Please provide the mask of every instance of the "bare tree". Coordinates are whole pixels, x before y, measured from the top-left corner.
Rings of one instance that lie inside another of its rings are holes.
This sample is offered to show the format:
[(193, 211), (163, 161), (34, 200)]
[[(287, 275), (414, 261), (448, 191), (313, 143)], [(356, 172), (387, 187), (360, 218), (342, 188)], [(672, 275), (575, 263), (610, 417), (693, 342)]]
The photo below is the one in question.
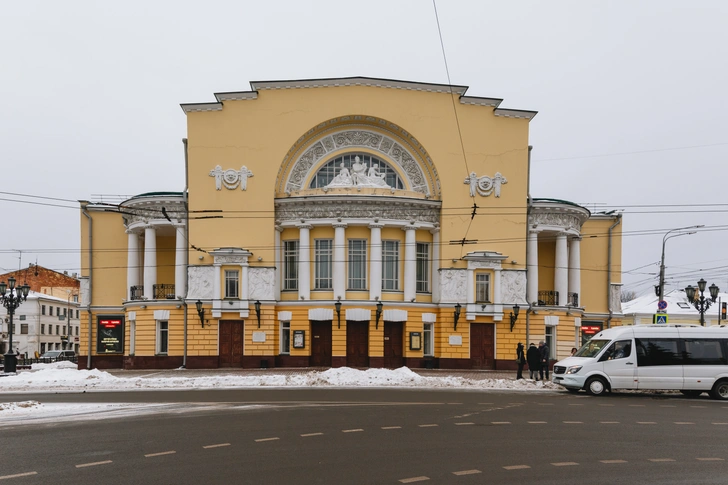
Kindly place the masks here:
[(637, 295), (636, 291), (625, 291), (621, 293), (621, 302), (627, 302), (632, 300), (636, 298), (638, 296)]

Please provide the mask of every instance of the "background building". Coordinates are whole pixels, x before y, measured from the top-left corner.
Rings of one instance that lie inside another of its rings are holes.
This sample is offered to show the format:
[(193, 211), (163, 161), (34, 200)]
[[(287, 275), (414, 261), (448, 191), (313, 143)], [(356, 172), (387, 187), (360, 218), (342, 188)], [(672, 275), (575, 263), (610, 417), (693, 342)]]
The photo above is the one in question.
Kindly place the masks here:
[(106, 206), (83, 201), (81, 219), (83, 257), (81, 367), (139, 367), (298, 366), (511, 368), (517, 342), (548, 340), (554, 358), (564, 357), (581, 340), (581, 324), (606, 327), (620, 323), (621, 216), (592, 213), (574, 203), (553, 199), (529, 199), (528, 125), (536, 112), (501, 108), (501, 99), (466, 96), (466, 87), (363, 78), (317, 80), (254, 82), (251, 91), (216, 94), (216, 102), (182, 105), (189, 125), (185, 148), (186, 191), (144, 193), (121, 204), (115, 213)]
[(67, 299), (70, 293), (70, 301), (75, 302), (79, 302), (80, 288), (80, 281), (76, 272), (70, 275), (66, 272), (58, 272), (32, 263), (27, 267), (16, 271), (0, 274), (0, 281), (8, 281), (9, 277), (14, 277), (19, 284), (23, 284), (27, 283), (32, 291), (52, 296), (63, 299)]

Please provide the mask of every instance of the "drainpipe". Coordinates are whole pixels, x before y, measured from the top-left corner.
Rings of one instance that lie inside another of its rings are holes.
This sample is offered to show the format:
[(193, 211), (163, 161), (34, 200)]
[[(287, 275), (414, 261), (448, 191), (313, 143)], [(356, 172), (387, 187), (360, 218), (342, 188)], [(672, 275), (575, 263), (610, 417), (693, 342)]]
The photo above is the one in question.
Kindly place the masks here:
[(186, 243), (185, 250), (186, 272), (185, 292), (182, 299), (183, 309), (183, 359), (182, 368), (186, 368), (188, 347), (188, 309), (187, 300), (189, 288), (189, 218), (188, 195), (189, 180), (188, 167), (188, 138), (182, 138), (184, 150), (185, 176), (185, 187), (183, 193), (183, 201), (185, 212), (185, 228), (184, 230)]
[(88, 279), (88, 300), (87, 304), (88, 322), (89, 327), (88, 330), (88, 346), (87, 369), (91, 369), (91, 360), (93, 336), (93, 330), (91, 308), (92, 297), (93, 279), (92, 248), (92, 219), (86, 210), (86, 205), (82, 205), (82, 213), (88, 220), (88, 262), (89, 266)]
[[(531, 206), (532, 203), (530, 193), (530, 179), (531, 157), (533, 146), (529, 145), (528, 147), (527, 168), (527, 209), (526, 234), (525, 233), (527, 247), (528, 247), (529, 227), (530, 222)], [(526, 311), (526, 348), (528, 348), (528, 343), (530, 340), (530, 318), (532, 301), (527, 301), (528, 307)], [(526, 254), (525, 258), (526, 272), (527, 279), (529, 278), (528, 269), (528, 250), (526, 247)], [(528, 281), (526, 286), (528, 289)], [(528, 300), (527, 295), (525, 300)]]
[(611, 321), (613, 317), (613, 312), (611, 298), (611, 277), (612, 255), (612, 232), (615, 227), (621, 223), (622, 215), (618, 214), (614, 223), (608, 230), (608, 255), (607, 282), (607, 290), (606, 290), (609, 315), (607, 322), (607, 328), (611, 328)]

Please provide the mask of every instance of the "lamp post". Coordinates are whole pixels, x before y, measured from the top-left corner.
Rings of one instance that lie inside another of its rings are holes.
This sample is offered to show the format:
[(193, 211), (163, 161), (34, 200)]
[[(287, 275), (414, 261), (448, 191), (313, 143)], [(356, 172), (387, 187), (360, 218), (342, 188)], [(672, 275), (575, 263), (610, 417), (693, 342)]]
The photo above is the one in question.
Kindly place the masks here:
[(8, 350), (4, 356), (4, 373), (15, 373), (17, 368), (17, 356), (13, 351), (13, 343), (12, 339), (13, 333), (13, 318), (15, 311), (23, 301), (26, 301), (30, 290), (30, 286), (26, 284), (16, 287), (16, 281), (14, 277), (10, 277), (7, 284), (4, 281), (0, 282), (0, 300), (2, 304), (7, 310), (9, 317), (9, 326), (8, 328), (9, 342)]
[(719, 287), (712, 283), (709, 288), (709, 298), (705, 298), (704, 293), (707, 282), (701, 278), (697, 284), (700, 295), (698, 296), (695, 288), (690, 285), (685, 288), (686, 294), (688, 299), (699, 312), (700, 314), (700, 325), (705, 326), (704, 315), (709, 308), (717, 299), (719, 292)]
[(66, 335), (66, 341), (64, 346), (67, 350), (68, 349), (68, 345), (70, 342), (71, 337), (70, 322), (70, 317), (71, 311), (70, 306), (71, 290), (68, 290), (67, 307), (67, 323), (65, 335)]
[[(692, 229), (696, 229), (704, 227), (704, 225), (696, 225), (692, 226), (678, 228), (667, 231), (663, 237), (660, 270), (659, 284), (656, 289), (656, 293), (658, 297), (658, 303), (664, 299), (665, 262), (665, 245), (667, 240), (676, 237), (687, 235), (695, 234), (697, 231), (685, 232), (681, 232), (671, 235), (672, 232), (681, 231)], [(658, 311), (661, 311), (658, 307)]]

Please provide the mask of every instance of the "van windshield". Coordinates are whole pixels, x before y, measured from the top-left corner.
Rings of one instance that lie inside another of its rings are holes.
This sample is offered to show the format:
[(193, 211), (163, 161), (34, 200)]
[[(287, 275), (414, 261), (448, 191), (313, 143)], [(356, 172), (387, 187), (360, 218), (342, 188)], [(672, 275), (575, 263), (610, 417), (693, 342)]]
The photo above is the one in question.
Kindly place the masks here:
[(599, 352), (612, 340), (593, 339), (590, 340), (579, 349), (574, 356), (577, 357), (596, 357)]

